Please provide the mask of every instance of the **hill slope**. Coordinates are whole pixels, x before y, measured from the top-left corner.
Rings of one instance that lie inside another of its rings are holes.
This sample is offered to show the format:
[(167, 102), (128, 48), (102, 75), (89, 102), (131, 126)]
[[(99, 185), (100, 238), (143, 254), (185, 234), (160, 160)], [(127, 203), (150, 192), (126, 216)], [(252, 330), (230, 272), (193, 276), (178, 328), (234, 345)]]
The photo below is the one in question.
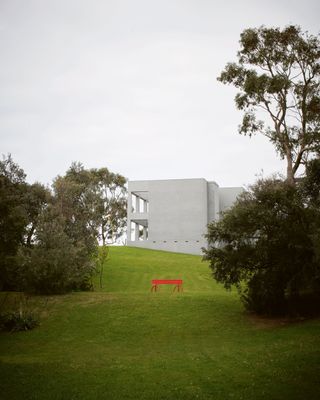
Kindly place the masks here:
[[(44, 312), (41, 326), (30, 333), (1, 334), (1, 370), (0, 397), (7, 399), (149, 399), (316, 399), (320, 396), (319, 373), (320, 320), (316, 320), (295, 324), (253, 319), (244, 313), (236, 293), (226, 291), (212, 280), (208, 266), (200, 257), (124, 247), (112, 247), (111, 257), (105, 267), (103, 289), (90, 292), (50, 297)], [(172, 293), (172, 287), (162, 287), (159, 293), (150, 293), (150, 282), (152, 278), (183, 278), (185, 283), (184, 293)], [(34, 297), (33, 302), (39, 305), (43, 299)]]

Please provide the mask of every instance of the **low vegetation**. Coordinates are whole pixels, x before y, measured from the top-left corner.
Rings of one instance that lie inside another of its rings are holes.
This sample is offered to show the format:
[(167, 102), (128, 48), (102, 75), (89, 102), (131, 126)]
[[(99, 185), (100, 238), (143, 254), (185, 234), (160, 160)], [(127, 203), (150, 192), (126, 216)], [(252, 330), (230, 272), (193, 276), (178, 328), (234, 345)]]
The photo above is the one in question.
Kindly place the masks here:
[(3, 331), (15, 332), (20, 331), (25, 331), (33, 329), (39, 325), (39, 320), (32, 312), (24, 311), (16, 311), (14, 312), (8, 312), (0, 315), (0, 330)]

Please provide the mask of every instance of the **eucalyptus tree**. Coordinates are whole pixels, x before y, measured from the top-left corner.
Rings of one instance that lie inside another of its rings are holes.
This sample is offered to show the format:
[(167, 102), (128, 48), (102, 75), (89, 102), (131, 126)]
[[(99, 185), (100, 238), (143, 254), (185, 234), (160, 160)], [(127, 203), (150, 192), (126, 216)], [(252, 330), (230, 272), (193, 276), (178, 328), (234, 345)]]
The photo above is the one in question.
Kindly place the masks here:
[(109, 243), (115, 243), (124, 233), (126, 224), (127, 200), (126, 178), (119, 174), (111, 172), (106, 168), (102, 168), (98, 169), (91, 169), (90, 172), (95, 183), (95, 187), (98, 201), (97, 202), (96, 212), (100, 238), (103, 246), (107, 245)]
[(283, 29), (262, 27), (254, 29), (247, 29), (242, 32), (240, 38), (240, 49), (237, 55), (237, 62), (228, 63), (218, 79), (225, 84), (231, 84), (239, 90), (235, 98), (237, 108), (244, 111), (243, 119), (239, 129), (239, 133), (251, 136), (257, 133), (264, 135), (272, 142), (282, 159), (286, 158), (287, 166), (287, 181), (293, 185), (299, 167), (320, 151), (320, 44), (319, 37), (302, 31), (300, 27), (291, 25)]
[[(320, 214), (319, 210), (320, 168), (319, 162), (320, 148), (320, 38), (301, 31), (301, 27), (269, 28), (263, 27), (255, 29), (245, 29), (240, 36), (240, 49), (237, 55), (237, 62), (227, 64), (218, 80), (225, 84), (232, 84), (238, 91), (235, 98), (236, 107), (244, 112), (243, 119), (239, 127), (239, 134), (249, 135), (260, 134), (269, 139), (282, 159), (286, 159), (287, 165), (286, 181), (276, 178), (258, 181), (242, 194), (234, 205), (222, 215), (219, 221), (215, 221), (208, 225), (208, 249), (204, 250), (206, 258), (210, 263), (214, 278), (229, 288), (233, 285), (239, 288), (243, 302), (249, 310), (261, 313), (309, 312), (312, 304), (319, 304), (320, 292)], [(296, 180), (300, 166), (305, 166), (303, 179)], [(303, 305), (307, 298), (312, 298), (306, 309)]]
[(96, 227), (98, 231), (98, 237), (102, 244), (96, 259), (96, 263), (100, 276), (100, 288), (102, 288), (103, 269), (105, 264), (109, 258), (109, 249), (108, 244), (114, 243), (123, 236), (126, 225), (127, 194), (126, 185), (126, 179), (122, 175), (111, 172), (106, 168), (92, 169), (89, 171), (95, 198), (94, 211)]
[[(108, 244), (114, 243), (123, 235), (126, 224), (126, 179), (119, 174), (114, 173), (105, 168), (95, 169), (85, 169), (81, 163), (73, 163), (64, 176), (56, 178), (54, 182), (54, 194), (55, 204), (59, 211), (64, 216), (65, 222), (65, 231), (69, 237), (73, 238), (73, 242), (84, 245), (82, 255), (87, 251), (87, 257), (93, 261), (95, 261), (96, 269), (100, 274), (100, 286), (102, 287), (103, 268), (108, 259), (109, 249)], [(84, 257), (83, 262), (85, 272), (91, 269), (89, 265)], [(98, 250), (97, 245), (100, 240), (102, 243), (102, 248)]]
[(54, 183), (54, 190), (57, 203), (62, 211), (73, 225), (80, 224), (83, 228), (91, 230), (97, 239), (100, 239), (103, 245), (114, 242), (123, 235), (126, 221), (126, 178), (119, 174), (111, 172), (106, 167), (98, 169), (85, 169), (81, 163), (73, 163), (64, 177), (58, 177)]

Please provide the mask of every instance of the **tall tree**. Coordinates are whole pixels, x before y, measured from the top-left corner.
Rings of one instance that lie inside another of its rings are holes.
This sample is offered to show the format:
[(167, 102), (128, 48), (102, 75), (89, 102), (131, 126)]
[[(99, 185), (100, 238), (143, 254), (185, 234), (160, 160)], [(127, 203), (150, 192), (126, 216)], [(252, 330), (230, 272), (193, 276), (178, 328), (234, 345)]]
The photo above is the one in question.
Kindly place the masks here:
[(24, 203), (24, 199), (27, 188), (25, 180), (26, 175), (22, 169), (15, 163), (10, 154), (0, 162), (0, 288), (9, 289), (14, 283), (15, 271), (17, 267), (15, 257), (19, 246), (23, 244), (24, 240), (25, 227), (28, 223), (28, 218)]
[[(18, 256), (22, 285), (26, 290), (41, 293), (61, 293), (76, 289), (90, 289), (92, 285), (91, 278), (96, 271), (95, 260), (97, 249), (97, 231), (95, 222), (94, 193), (90, 173), (79, 163), (73, 163), (64, 176), (58, 176), (53, 183), (53, 192), (49, 203), (46, 207), (42, 207), (35, 221), (36, 225), (33, 231), (34, 245), (24, 247), (19, 251)], [(26, 198), (29, 208), (33, 209), (33, 203), (37, 204), (37, 191), (38, 187), (32, 186), (31, 196)], [(29, 227), (30, 234), (34, 224)]]
[[(264, 134), (274, 145), (281, 158), (285, 158), (287, 162), (287, 180), (290, 184), (294, 183), (296, 174), (300, 166), (306, 163), (311, 156), (320, 152), (320, 42), (318, 37), (302, 32), (299, 26), (288, 26), (282, 30), (278, 28), (267, 28), (263, 26), (257, 29), (247, 29), (242, 32), (240, 39), (240, 46), (237, 63), (228, 63), (218, 79), (225, 84), (231, 84), (240, 90), (236, 96), (235, 100), (237, 108), (244, 111), (242, 123), (239, 128), (239, 132), (250, 136), (256, 133)], [(267, 123), (264, 115), (268, 116), (271, 124)]]
[(54, 180), (53, 187), (54, 196), (53, 201), (55, 206), (59, 209), (59, 213), (64, 216), (66, 234), (75, 242), (82, 242), (89, 253), (96, 247), (98, 233), (96, 220), (97, 218), (95, 205), (97, 201), (94, 190), (94, 185), (90, 172), (84, 168), (81, 163), (73, 163), (64, 176), (59, 176)]
[(123, 235), (126, 224), (126, 207), (127, 203), (126, 192), (126, 179), (119, 174), (113, 173), (106, 168), (101, 168), (99, 169), (91, 169), (90, 172), (92, 175), (95, 182), (96, 192), (98, 197), (97, 210), (96, 208), (99, 230), (99, 236), (104, 247), (108, 243), (113, 243)]
[(24, 205), (27, 213), (28, 223), (25, 229), (25, 244), (30, 247), (33, 243), (34, 236), (38, 223), (41, 212), (46, 208), (51, 200), (51, 194), (50, 190), (40, 183), (37, 182), (27, 186), (24, 198)]
[(95, 261), (98, 255), (98, 239), (102, 238), (103, 244), (110, 243), (122, 234), (125, 221), (126, 199), (125, 177), (110, 172), (105, 168), (88, 170), (80, 163), (73, 163), (64, 176), (59, 176), (53, 181), (52, 192), (39, 183), (29, 185), (25, 180), (26, 174), (9, 156), (0, 161), (0, 288), (33, 291), (40, 293), (56, 293), (76, 289), (88, 289), (92, 287), (91, 278), (98, 268), (102, 277), (103, 267), (108, 255), (108, 248), (104, 246), (100, 254), (98, 266)]
[(73, 163), (64, 177), (58, 177), (54, 183), (54, 188), (56, 199), (64, 213), (73, 225), (78, 223), (87, 229), (91, 229), (95, 236), (101, 240), (103, 245), (110, 243), (114, 243), (123, 233), (125, 227), (126, 217), (126, 179), (119, 174), (110, 172), (107, 168), (93, 169), (85, 169), (81, 163)]
[(96, 273), (96, 269), (94, 261), (96, 247), (94, 247), (95, 242), (90, 241), (91, 236), (87, 237), (82, 237), (83, 232), (79, 235), (78, 226), (74, 226), (75, 232), (71, 232), (69, 222), (61, 212), (61, 209), (55, 204), (51, 204), (42, 211), (38, 218), (37, 227), (34, 234), (35, 238), (35, 244), (30, 247), (25, 246), (20, 248), (18, 253), (19, 269), (19, 280), (23, 289), (29, 292), (44, 294), (64, 293), (73, 290), (87, 290), (92, 288), (91, 277)]

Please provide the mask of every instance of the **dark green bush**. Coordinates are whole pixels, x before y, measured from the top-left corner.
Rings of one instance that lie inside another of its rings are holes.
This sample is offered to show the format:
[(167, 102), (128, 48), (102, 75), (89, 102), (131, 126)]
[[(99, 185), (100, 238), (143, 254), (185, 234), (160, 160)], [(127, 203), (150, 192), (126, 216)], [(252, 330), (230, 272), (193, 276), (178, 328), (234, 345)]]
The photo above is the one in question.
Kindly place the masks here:
[(0, 314), (0, 330), (3, 331), (15, 332), (20, 331), (25, 331), (33, 329), (39, 325), (39, 320), (37, 316), (33, 313), (29, 311), (16, 311), (14, 312), (9, 312), (4, 314)]
[(126, 211), (125, 185), (126, 179), (120, 175), (109, 172), (106, 168), (86, 170), (80, 163), (73, 163), (65, 175), (56, 177), (51, 190), (38, 183), (30, 185), (25, 181), (26, 176), (23, 170), (9, 156), (0, 162), (0, 290), (21, 291), (40, 294), (56, 294), (76, 290), (93, 290), (92, 279), (97, 272), (95, 261), (99, 239), (105, 242), (118, 239), (124, 232)]
[(94, 246), (88, 249), (88, 246), (80, 240), (74, 240), (67, 235), (65, 231), (65, 222), (63, 217), (56, 212), (58, 210), (50, 208), (44, 212), (39, 221), (38, 228), (36, 233), (37, 245), (31, 248), (21, 248), (19, 254), (19, 265), (22, 267), (19, 274), (22, 278), (21, 287), (27, 292), (42, 294), (61, 294), (73, 290), (89, 290), (91, 286), (91, 278), (95, 270), (95, 266), (92, 255), (95, 250)]
[[(305, 180), (295, 185), (276, 179), (260, 180), (240, 197), (235, 205), (223, 215), (220, 221), (209, 224), (207, 237), (209, 242), (209, 249), (205, 251), (205, 259), (209, 260), (214, 278), (229, 288), (233, 285), (237, 286), (240, 292), (242, 301), (248, 310), (263, 314), (282, 314), (295, 313), (309, 314), (310, 298), (319, 298), (320, 290), (320, 260), (319, 256), (320, 230), (320, 210), (316, 203), (315, 199), (319, 199), (316, 186), (312, 185), (313, 191), (311, 196), (306, 184), (310, 185), (310, 181)], [(319, 313), (320, 304), (316, 302)], [(303, 304), (307, 305), (305, 310)]]

